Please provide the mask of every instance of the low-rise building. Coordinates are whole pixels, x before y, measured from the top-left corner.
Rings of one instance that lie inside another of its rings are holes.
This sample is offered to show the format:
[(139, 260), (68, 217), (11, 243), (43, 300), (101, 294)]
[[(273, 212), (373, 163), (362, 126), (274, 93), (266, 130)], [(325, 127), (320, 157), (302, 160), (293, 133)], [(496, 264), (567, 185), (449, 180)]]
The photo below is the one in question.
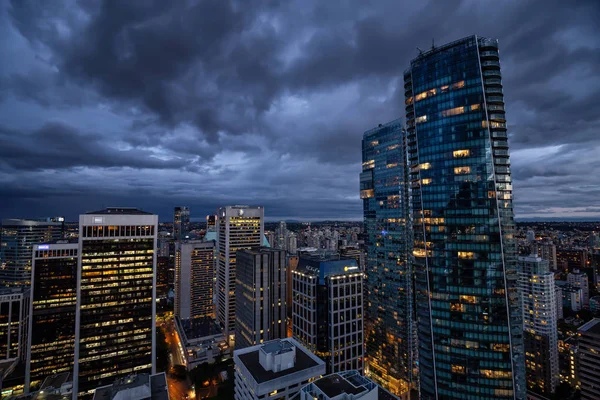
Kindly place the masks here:
[(297, 394), (301, 387), (324, 374), (326, 369), (324, 361), (310, 352), (294, 339), (288, 338), (282, 340), (278, 339), (254, 346), (234, 351), (235, 375), (235, 400), (254, 400), (267, 398), (271, 400), (288, 399)]
[(181, 345), (180, 350), (188, 372), (197, 366), (206, 363), (210, 364), (215, 362), (219, 358), (226, 359), (231, 356), (231, 348), (227, 343), (226, 338), (222, 330), (216, 322), (211, 318), (206, 318), (183, 320), (175, 317), (175, 327)]
[(103, 386), (96, 389), (94, 395), (93, 400), (169, 400), (169, 395), (166, 377), (164, 372), (152, 375), (144, 374), (133, 375), (119, 379), (111, 385)]
[(355, 400), (359, 399), (368, 400), (395, 400), (397, 398), (377, 384), (369, 379), (363, 376), (356, 370), (350, 370), (331, 374), (314, 381), (301, 389), (297, 398), (299, 400), (311, 400), (315, 399), (324, 400)]

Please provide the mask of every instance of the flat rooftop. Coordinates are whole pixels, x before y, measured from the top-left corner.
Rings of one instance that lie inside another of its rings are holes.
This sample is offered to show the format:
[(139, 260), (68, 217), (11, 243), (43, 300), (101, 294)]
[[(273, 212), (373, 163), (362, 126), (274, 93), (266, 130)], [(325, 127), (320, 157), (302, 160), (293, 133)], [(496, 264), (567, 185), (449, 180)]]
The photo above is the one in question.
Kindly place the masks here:
[(600, 318), (595, 318), (590, 321), (589, 321), (580, 327), (578, 329), (579, 332), (588, 332), (594, 334), (600, 334)]
[[(358, 382), (351, 382), (350, 378), (348, 380), (335, 373), (324, 377), (314, 382), (317, 387), (330, 398), (333, 398), (343, 393), (350, 394), (355, 396), (367, 390)], [(354, 385), (358, 384), (358, 386)]]
[(218, 325), (212, 318), (199, 318), (197, 319), (185, 319), (183, 320), (179, 319), (179, 322), (184, 331), (187, 340), (195, 339), (217, 335), (222, 333), (222, 329)]
[(124, 207), (110, 207), (105, 209), (97, 211), (92, 212), (88, 212), (85, 214), (96, 215), (103, 215), (107, 214), (116, 215), (153, 215), (152, 213), (143, 211), (136, 208)]
[(318, 365), (317, 361), (313, 360), (303, 349), (297, 347), (295, 366), (276, 373), (272, 371), (266, 371), (261, 365), (259, 361), (259, 355), (260, 349), (258, 348), (253, 351), (239, 355), (239, 358), (246, 367), (258, 384), (266, 382), (307, 369), (311, 368)]
[(111, 385), (98, 388), (95, 392), (93, 400), (112, 400), (119, 393), (121, 399), (144, 399), (148, 398), (152, 400), (168, 400), (168, 391), (165, 373), (160, 373), (152, 376), (144, 374), (133, 375), (125, 378), (119, 379)]
[(62, 384), (71, 381), (71, 375), (68, 371), (63, 373), (51, 375), (46, 377), (41, 386), (39, 390), (43, 390), (49, 388), (60, 388)]

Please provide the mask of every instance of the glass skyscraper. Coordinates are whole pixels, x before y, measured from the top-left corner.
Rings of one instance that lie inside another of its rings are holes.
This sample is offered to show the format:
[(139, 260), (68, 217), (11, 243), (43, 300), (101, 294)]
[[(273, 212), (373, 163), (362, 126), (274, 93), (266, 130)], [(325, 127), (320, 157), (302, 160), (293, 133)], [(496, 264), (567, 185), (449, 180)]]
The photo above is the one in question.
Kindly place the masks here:
[(497, 40), (471, 36), (419, 54), (404, 75), (407, 124), (407, 144), (414, 238), (415, 272), (415, 289), (419, 345), (420, 392), (422, 399), (525, 399), (522, 319), (517, 283), (512, 193), (504, 104)]
[(8, 219), (2, 220), (2, 225), (0, 231), (0, 285), (13, 286), (29, 286), (31, 282), (32, 251), (34, 244), (47, 242), (60, 239), (63, 232), (63, 221), (48, 218), (50, 219), (44, 220)]
[(416, 342), (412, 322), (414, 318), (413, 305), (411, 249), (412, 245), (412, 233), (410, 229), (406, 158), (404, 142), (405, 134), (400, 120), (395, 120), (364, 133), (362, 144), (362, 172), (360, 176), (360, 194), (363, 201), (365, 231), (367, 235), (366, 288), (366, 310), (365, 327), (367, 359), (367, 372), (370, 377), (395, 394), (407, 393), (411, 385), (416, 364)]

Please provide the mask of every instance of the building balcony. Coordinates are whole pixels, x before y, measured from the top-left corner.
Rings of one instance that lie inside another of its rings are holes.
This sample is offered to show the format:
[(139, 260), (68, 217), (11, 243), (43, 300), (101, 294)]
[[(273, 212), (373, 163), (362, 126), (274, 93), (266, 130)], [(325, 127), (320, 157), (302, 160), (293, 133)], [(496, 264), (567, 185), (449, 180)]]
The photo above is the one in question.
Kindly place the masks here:
[(503, 96), (499, 96), (495, 95), (497, 96), (489, 96), (486, 98), (486, 102), (489, 103), (504, 103)]
[(508, 148), (508, 142), (505, 140), (495, 140), (492, 142), (492, 146), (494, 149), (495, 151), (495, 148)]
[(485, 87), (485, 90), (486, 94), (502, 94), (503, 92), (502, 87)]
[(480, 56), (483, 58), (487, 58), (492, 57), (498, 59), (499, 57), (498, 51), (491, 50), (488, 50), (480, 52)]
[(493, 139), (499, 139), (497, 138), (505, 139), (507, 138), (507, 134), (506, 131), (492, 131), (491, 134)]
[(484, 80), (484, 84), (487, 85), (502, 85), (502, 81), (501, 78), (487, 78)]
[(507, 121), (505, 119), (505, 114), (495, 113), (490, 113), (489, 115), (489, 119), (493, 121), (503, 122)]
[(501, 77), (501, 73), (499, 69), (491, 69), (487, 70), (484, 70), (483, 72), (483, 76), (486, 77)]
[(481, 64), (482, 68), (499, 68), (500, 66), (500, 65), (499, 61), (492, 60), (488, 60), (486, 61), (482, 61)]
[(495, 105), (491, 104), (487, 106), (487, 110), (490, 112), (504, 112), (504, 105)]

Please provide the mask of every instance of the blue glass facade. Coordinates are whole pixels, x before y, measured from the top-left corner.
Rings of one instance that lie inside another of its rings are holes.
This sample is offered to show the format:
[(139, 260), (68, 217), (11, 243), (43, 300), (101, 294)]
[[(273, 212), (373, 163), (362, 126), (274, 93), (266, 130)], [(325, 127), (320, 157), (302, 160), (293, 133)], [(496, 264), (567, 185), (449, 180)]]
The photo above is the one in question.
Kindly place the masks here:
[(399, 119), (373, 129), (364, 133), (362, 144), (362, 172), (360, 176), (360, 192), (363, 202), (365, 231), (368, 235), (366, 269), (366, 309), (365, 326), (367, 358), (367, 372), (370, 377), (395, 394), (406, 393), (412, 384), (415, 364), (416, 339), (413, 327), (412, 274), (411, 257), (412, 243), (409, 219), (406, 156), (404, 142), (405, 134)]
[(471, 36), (418, 55), (404, 75), (407, 123), (407, 145), (414, 240), (415, 297), (419, 345), (420, 391), (422, 399), (525, 399), (522, 324), (522, 318), (517, 288), (512, 191), (504, 107), (497, 40)]

